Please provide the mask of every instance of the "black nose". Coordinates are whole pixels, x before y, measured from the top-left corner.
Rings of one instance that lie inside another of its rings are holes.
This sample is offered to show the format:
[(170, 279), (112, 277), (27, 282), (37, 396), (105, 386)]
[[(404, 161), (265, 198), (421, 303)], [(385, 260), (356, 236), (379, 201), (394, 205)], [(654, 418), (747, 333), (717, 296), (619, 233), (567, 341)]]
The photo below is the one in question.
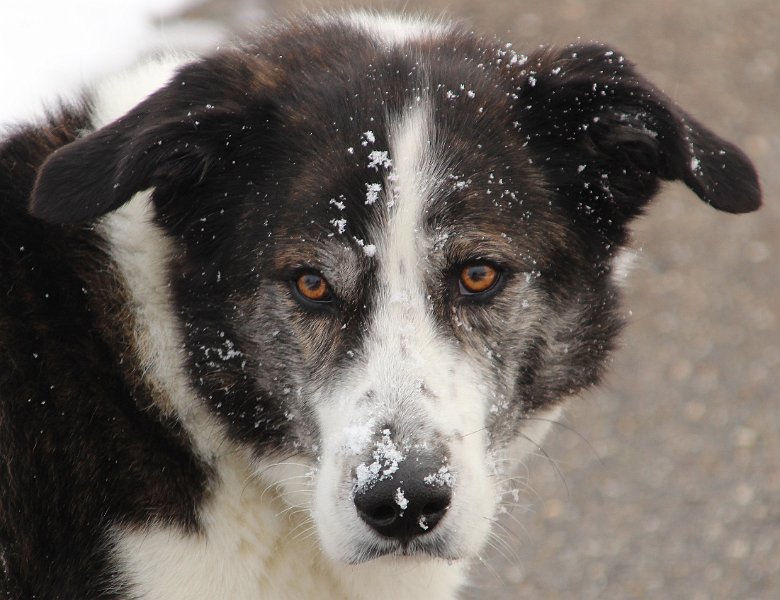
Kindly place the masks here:
[(440, 478), (434, 476), (438, 469), (433, 461), (408, 457), (398, 465), (398, 470), (390, 476), (380, 480), (355, 494), (354, 502), (361, 519), (381, 535), (407, 543), (414, 537), (430, 532), (441, 520), (450, 506), (451, 498), (451, 487)]

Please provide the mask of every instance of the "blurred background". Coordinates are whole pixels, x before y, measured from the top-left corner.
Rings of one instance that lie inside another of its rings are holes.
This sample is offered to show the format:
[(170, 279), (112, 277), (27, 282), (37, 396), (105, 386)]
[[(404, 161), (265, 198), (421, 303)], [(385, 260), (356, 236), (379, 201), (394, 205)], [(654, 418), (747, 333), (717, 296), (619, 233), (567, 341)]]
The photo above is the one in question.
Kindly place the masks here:
[(467, 598), (618, 599), (780, 599), (780, 180), (780, 3), (775, 0), (588, 0), (427, 0), (415, 2), (291, 2), (279, 0), (116, 0), (25, 1), (0, 5), (0, 127), (40, 112), (42, 105), (162, 47), (208, 52), (225, 39), (272, 18), (303, 11), (348, 6), (400, 9), (462, 20), (468, 27), (512, 42), (520, 53), (539, 44), (564, 44), (578, 38), (612, 43), (639, 65), (642, 72), (708, 126), (743, 147), (759, 169), (766, 203), (758, 213), (736, 217), (709, 209), (681, 184), (667, 185), (649, 215), (636, 224), (634, 242), (639, 257), (625, 301), (631, 316), (605, 385), (573, 401), (562, 426), (553, 431), (542, 456), (530, 461), (527, 484), (488, 558), (488, 566), (479, 566)]

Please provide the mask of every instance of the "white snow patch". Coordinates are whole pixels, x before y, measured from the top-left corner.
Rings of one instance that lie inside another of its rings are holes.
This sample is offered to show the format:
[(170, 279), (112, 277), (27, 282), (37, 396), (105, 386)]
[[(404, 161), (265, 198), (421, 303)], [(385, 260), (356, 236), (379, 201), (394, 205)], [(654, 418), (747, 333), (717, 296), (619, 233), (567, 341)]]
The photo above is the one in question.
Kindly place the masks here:
[(347, 224), (347, 220), (342, 218), (343, 219), (334, 219), (329, 222), (335, 227), (336, 227), (339, 234), (343, 234), (346, 228)]
[(437, 485), (441, 487), (452, 487), (455, 477), (450, 471), (448, 465), (442, 465), (436, 473), (429, 475), (424, 478), (424, 482), (429, 485)]
[(358, 246), (362, 248), (365, 255), (369, 257), (373, 257), (376, 253), (376, 246), (372, 244), (366, 244), (364, 240), (356, 237), (352, 237), (358, 245)]
[(375, 183), (366, 184), (367, 191), (366, 192), (366, 197), (365, 204), (370, 205), (374, 204), (377, 200), (380, 193), (382, 189), (382, 185)]
[(380, 166), (388, 169), (392, 167), (392, 162), (388, 155), (388, 151), (373, 150), (375, 151), (370, 152), (368, 157), (369, 159), (368, 168), (374, 168), (377, 172)]
[(399, 463), (403, 461), (405, 457), (393, 441), (390, 429), (383, 429), (381, 440), (377, 441), (372, 456), (374, 460), (371, 464), (362, 463), (357, 466), (355, 482), (353, 493), (360, 493), (377, 482), (391, 477), (399, 468)]
[(396, 490), (394, 497), (396, 504), (400, 507), (401, 511), (405, 511), (408, 506), (409, 502), (405, 497), (403, 489), (399, 487)]
[(345, 437), (344, 449), (355, 455), (361, 454), (370, 441), (374, 431), (375, 423), (372, 418), (365, 423), (350, 426), (344, 429)]

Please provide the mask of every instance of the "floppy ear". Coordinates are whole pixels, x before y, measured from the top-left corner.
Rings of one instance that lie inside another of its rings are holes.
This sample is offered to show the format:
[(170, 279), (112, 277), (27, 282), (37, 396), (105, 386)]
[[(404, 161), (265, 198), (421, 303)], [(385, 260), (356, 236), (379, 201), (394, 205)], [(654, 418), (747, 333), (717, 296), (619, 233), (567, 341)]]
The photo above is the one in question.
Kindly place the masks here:
[(618, 225), (637, 215), (658, 189), (659, 180), (681, 180), (703, 200), (717, 209), (733, 213), (754, 211), (761, 205), (761, 194), (757, 175), (749, 159), (734, 145), (720, 138), (686, 113), (639, 75), (632, 64), (616, 51), (601, 45), (571, 45), (564, 50), (547, 49), (528, 59), (516, 79), (520, 118), (517, 124), (542, 168), (552, 169), (551, 178), (579, 212), (587, 212)]
[[(117, 208), (129, 200), (135, 193), (152, 187), (197, 185), (224, 154), (226, 140), (240, 127), (241, 115), (246, 119), (246, 107), (250, 98), (251, 76), (246, 66), (228, 57), (219, 57), (185, 66), (174, 75), (170, 82), (116, 121), (53, 152), (39, 170), (32, 194), (29, 210), (35, 216), (53, 223), (76, 223), (90, 220)], [(235, 98), (247, 101), (244, 105), (237, 105)], [(241, 89), (238, 93), (229, 93), (232, 88)]]

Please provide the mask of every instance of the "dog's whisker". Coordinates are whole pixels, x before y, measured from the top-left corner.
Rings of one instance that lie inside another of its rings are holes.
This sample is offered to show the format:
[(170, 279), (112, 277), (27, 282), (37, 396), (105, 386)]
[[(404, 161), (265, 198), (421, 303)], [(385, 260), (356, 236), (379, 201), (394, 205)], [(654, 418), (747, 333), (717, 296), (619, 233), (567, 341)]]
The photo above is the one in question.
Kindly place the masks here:
[(477, 559), (480, 563), (494, 578), (498, 582), (503, 585), (504, 581), (503, 577), (499, 573), (490, 563), (483, 558), (481, 554), (477, 553), (475, 555)]
[[(305, 539), (316, 532), (316, 524), (310, 519), (295, 527), (290, 533), (289, 541), (295, 541), (301, 539)], [(303, 529), (298, 529), (303, 525), (307, 525), (309, 526)], [(297, 529), (298, 531), (296, 534), (292, 535)]]
[(532, 421), (537, 421), (549, 423), (557, 426), (575, 434), (580, 440), (584, 442), (602, 467), (604, 466), (603, 460), (599, 455), (592, 443), (581, 433), (573, 427), (556, 419), (551, 419), (535, 416), (525, 417), (525, 420)]

